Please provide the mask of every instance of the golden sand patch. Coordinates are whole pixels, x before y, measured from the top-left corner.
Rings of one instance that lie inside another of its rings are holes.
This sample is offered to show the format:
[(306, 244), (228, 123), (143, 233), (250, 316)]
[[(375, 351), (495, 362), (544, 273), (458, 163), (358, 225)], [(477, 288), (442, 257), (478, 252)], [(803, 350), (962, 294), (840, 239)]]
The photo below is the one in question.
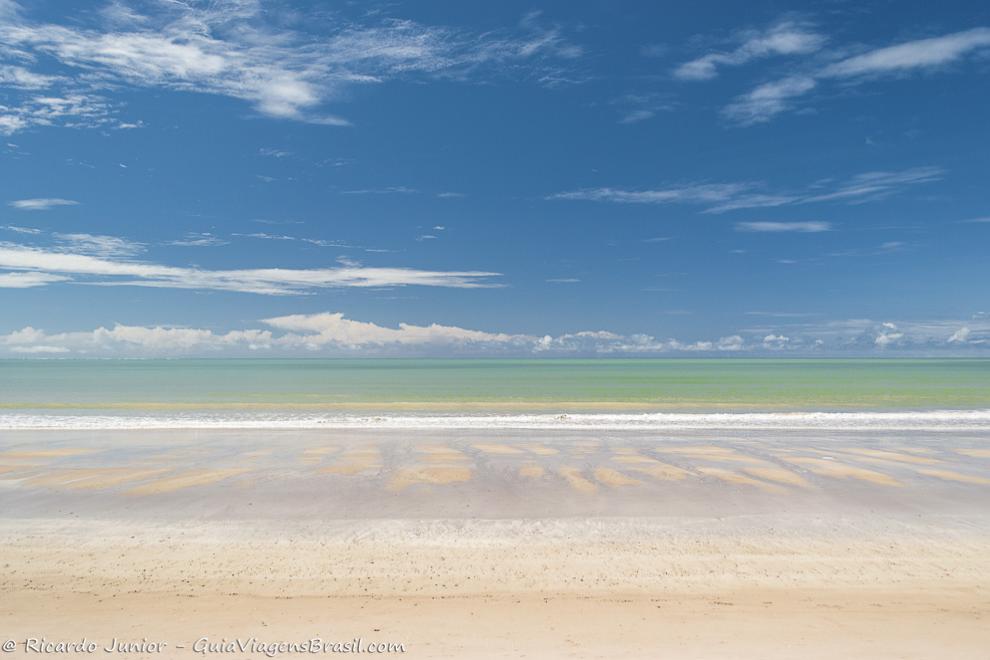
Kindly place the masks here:
[(896, 447), (897, 451), (904, 452), (912, 454), (921, 455), (931, 455), (936, 453), (933, 449), (924, 447), (909, 447), (900, 446)]
[(866, 457), (890, 461), (917, 464), (932, 464), (940, 462), (937, 459), (900, 453), (891, 451), (865, 448), (847, 448), (841, 451)]
[(18, 471), (24, 469), (28, 465), (22, 464), (20, 465), (0, 465), (0, 474), (4, 474)]
[(366, 472), (379, 470), (382, 466), (382, 457), (380, 451), (377, 447), (363, 447), (349, 450), (340, 455), (339, 462), (321, 469), (320, 471), (326, 473), (351, 476)]
[(418, 445), (413, 448), (418, 452), (423, 453), (443, 453), (451, 451), (455, 451), (449, 445), (427, 444), (425, 445)]
[(575, 467), (560, 467), (558, 472), (568, 483), (572, 488), (580, 492), (589, 493), (593, 493), (597, 491), (598, 487), (592, 482), (583, 476), (581, 470)]
[(597, 467), (593, 472), (595, 479), (602, 484), (614, 487), (631, 486), (641, 485), (642, 481), (629, 477), (618, 471), (610, 468), (602, 467)]
[(421, 445), (414, 448), (418, 453), (427, 455), (422, 459), (426, 462), (435, 464), (454, 463), (462, 463), (470, 460), (469, 456), (463, 452), (450, 446), (442, 445)]
[(743, 468), (743, 472), (760, 478), (766, 480), (805, 488), (810, 487), (811, 484), (801, 476), (789, 470), (776, 467), (764, 467), (747, 467)]
[(916, 471), (920, 474), (944, 480), (973, 484), (986, 485), (990, 485), (990, 479), (961, 473), (949, 470), (924, 468), (918, 468)]
[(816, 474), (832, 478), (847, 479), (855, 479), (881, 485), (894, 486), (901, 486), (900, 482), (887, 474), (834, 461), (807, 457), (783, 457), (784, 461), (801, 466)]
[(247, 469), (199, 469), (197, 470), (190, 470), (173, 476), (160, 479), (136, 487), (126, 492), (132, 495), (151, 495), (171, 492), (197, 486), (212, 484), (247, 472)]
[(399, 491), (414, 484), (442, 485), (469, 481), (472, 477), (472, 470), (464, 466), (445, 466), (435, 465), (433, 466), (413, 466), (400, 468), (387, 486), (388, 490)]
[(659, 462), (655, 459), (639, 454), (620, 454), (612, 457), (617, 462), (629, 464), (654, 463)]
[(524, 465), (519, 470), (519, 474), (521, 477), (532, 478), (540, 478), (544, 476), (545, 472), (544, 468), (538, 465)]
[(555, 455), (559, 453), (557, 449), (541, 445), (529, 445), (524, 447), (529, 451), (535, 454), (544, 456)]
[(474, 444), (473, 447), (483, 453), (497, 455), (513, 455), (523, 453), (523, 450), (504, 444)]
[(596, 451), (600, 448), (600, 442), (595, 440), (579, 440), (572, 442), (569, 446), (569, 452), (575, 456), (586, 456)]
[(702, 467), (697, 470), (704, 475), (710, 476), (731, 484), (752, 486), (767, 492), (779, 493), (787, 491), (780, 486), (749, 477), (738, 472), (721, 468), (709, 467)]
[(650, 457), (639, 455), (620, 455), (613, 457), (614, 462), (625, 464), (631, 466), (629, 469), (633, 471), (648, 475), (661, 480), (680, 480), (685, 478), (690, 475), (689, 471), (657, 460)]
[(320, 447), (313, 447), (305, 449), (302, 453), (302, 462), (309, 464), (313, 464), (321, 462), (326, 456), (337, 452), (340, 448), (336, 446), (324, 446)]
[(990, 458), (990, 449), (955, 449), (956, 453), (972, 457), (983, 458)]
[(96, 489), (109, 488), (120, 484), (152, 477), (167, 471), (166, 469), (137, 469), (122, 467), (116, 468), (85, 468), (58, 470), (29, 479), (25, 483), (31, 486), (41, 486), (60, 487), (74, 489)]
[(10, 459), (51, 458), (67, 457), (92, 453), (98, 450), (85, 448), (63, 448), (61, 449), (33, 450), (16, 450), (0, 453), (0, 458)]
[(243, 453), (242, 457), (251, 459), (252, 458), (258, 458), (268, 456), (273, 453), (272, 449), (261, 449)]
[(742, 454), (733, 449), (728, 447), (710, 446), (691, 446), (687, 447), (671, 447), (655, 448), (655, 451), (662, 453), (670, 453), (687, 456), (696, 459), (702, 459), (722, 461), (741, 462), (755, 464), (765, 464), (763, 460)]

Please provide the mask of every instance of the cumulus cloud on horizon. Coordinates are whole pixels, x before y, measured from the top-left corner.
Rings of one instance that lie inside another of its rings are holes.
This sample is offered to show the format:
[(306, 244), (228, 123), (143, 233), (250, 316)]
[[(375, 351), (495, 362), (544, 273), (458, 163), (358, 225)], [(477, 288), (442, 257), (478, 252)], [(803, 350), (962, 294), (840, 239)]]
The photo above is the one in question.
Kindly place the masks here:
[(899, 350), (979, 350), (990, 348), (990, 324), (988, 320), (912, 322), (853, 320), (791, 325), (786, 334), (755, 327), (712, 340), (684, 341), (672, 338), (662, 339), (646, 333), (625, 334), (604, 330), (588, 330), (555, 335), (495, 332), (438, 324), (420, 325), (401, 322), (393, 326), (349, 319), (341, 311), (278, 316), (259, 320), (258, 326), (222, 331), (214, 329), (164, 325), (148, 326), (119, 324), (84, 331), (48, 332), (30, 325), (0, 336), (0, 355), (47, 357), (133, 357), (235, 355), (392, 356), (415, 355), (450, 356), (547, 356), (560, 355), (637, 356), (692, 354), (720, 355), (786, 351), (802, 354), (819, 354), (823, 351), (860, 352)]

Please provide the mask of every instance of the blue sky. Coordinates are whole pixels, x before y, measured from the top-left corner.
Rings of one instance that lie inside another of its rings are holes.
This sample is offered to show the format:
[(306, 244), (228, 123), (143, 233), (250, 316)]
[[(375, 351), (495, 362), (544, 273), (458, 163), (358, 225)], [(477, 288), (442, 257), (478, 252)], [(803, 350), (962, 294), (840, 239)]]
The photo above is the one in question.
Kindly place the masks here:
[(0, 2), (0, 355), (19, 355), (818, 355), (984, 354), (990, 346), (990, 206), (986, 185), (990, 162), (990, 6), (977, 2), (700, 2), (678, 7), (646, 3), (336, 3), (164, 0), (129, 2)]

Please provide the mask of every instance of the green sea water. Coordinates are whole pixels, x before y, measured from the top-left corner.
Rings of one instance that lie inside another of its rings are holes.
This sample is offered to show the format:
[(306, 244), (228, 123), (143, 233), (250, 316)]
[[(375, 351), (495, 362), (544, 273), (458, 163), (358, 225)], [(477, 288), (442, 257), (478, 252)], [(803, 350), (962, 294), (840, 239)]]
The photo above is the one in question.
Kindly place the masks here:
[(615, 359), (570, 360), (348, 359), (190, 359), (186, 360), (0, 360), (0, 407), (10, 412), (28, 409), (222, 408), (226, 407), (360, 409), (374, 408), (511, 410), (525, 408), (684, 410), (825, 410), (990, 409), (990, 359)]

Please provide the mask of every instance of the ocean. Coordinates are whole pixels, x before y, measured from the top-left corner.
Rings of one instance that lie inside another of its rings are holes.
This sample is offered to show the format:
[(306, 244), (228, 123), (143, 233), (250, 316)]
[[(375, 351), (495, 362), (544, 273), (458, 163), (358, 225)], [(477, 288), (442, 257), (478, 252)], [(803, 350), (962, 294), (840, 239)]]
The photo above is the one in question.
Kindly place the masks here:
[(608, 425), (619, 428), (676, 424), (712, 424), (730, 414), (731, 425), (793, 423), (827, 419), (870, 426), (869, 420), (981, 420), (990, 414), (990, 359), (690, 359), (484, 360), (436, 359), (291, 359), (66, 360), (0, 360), (0, 428), (79, 427), (220, 427), (400, 425), (425, 427), (451, 425), (473, 426)]

